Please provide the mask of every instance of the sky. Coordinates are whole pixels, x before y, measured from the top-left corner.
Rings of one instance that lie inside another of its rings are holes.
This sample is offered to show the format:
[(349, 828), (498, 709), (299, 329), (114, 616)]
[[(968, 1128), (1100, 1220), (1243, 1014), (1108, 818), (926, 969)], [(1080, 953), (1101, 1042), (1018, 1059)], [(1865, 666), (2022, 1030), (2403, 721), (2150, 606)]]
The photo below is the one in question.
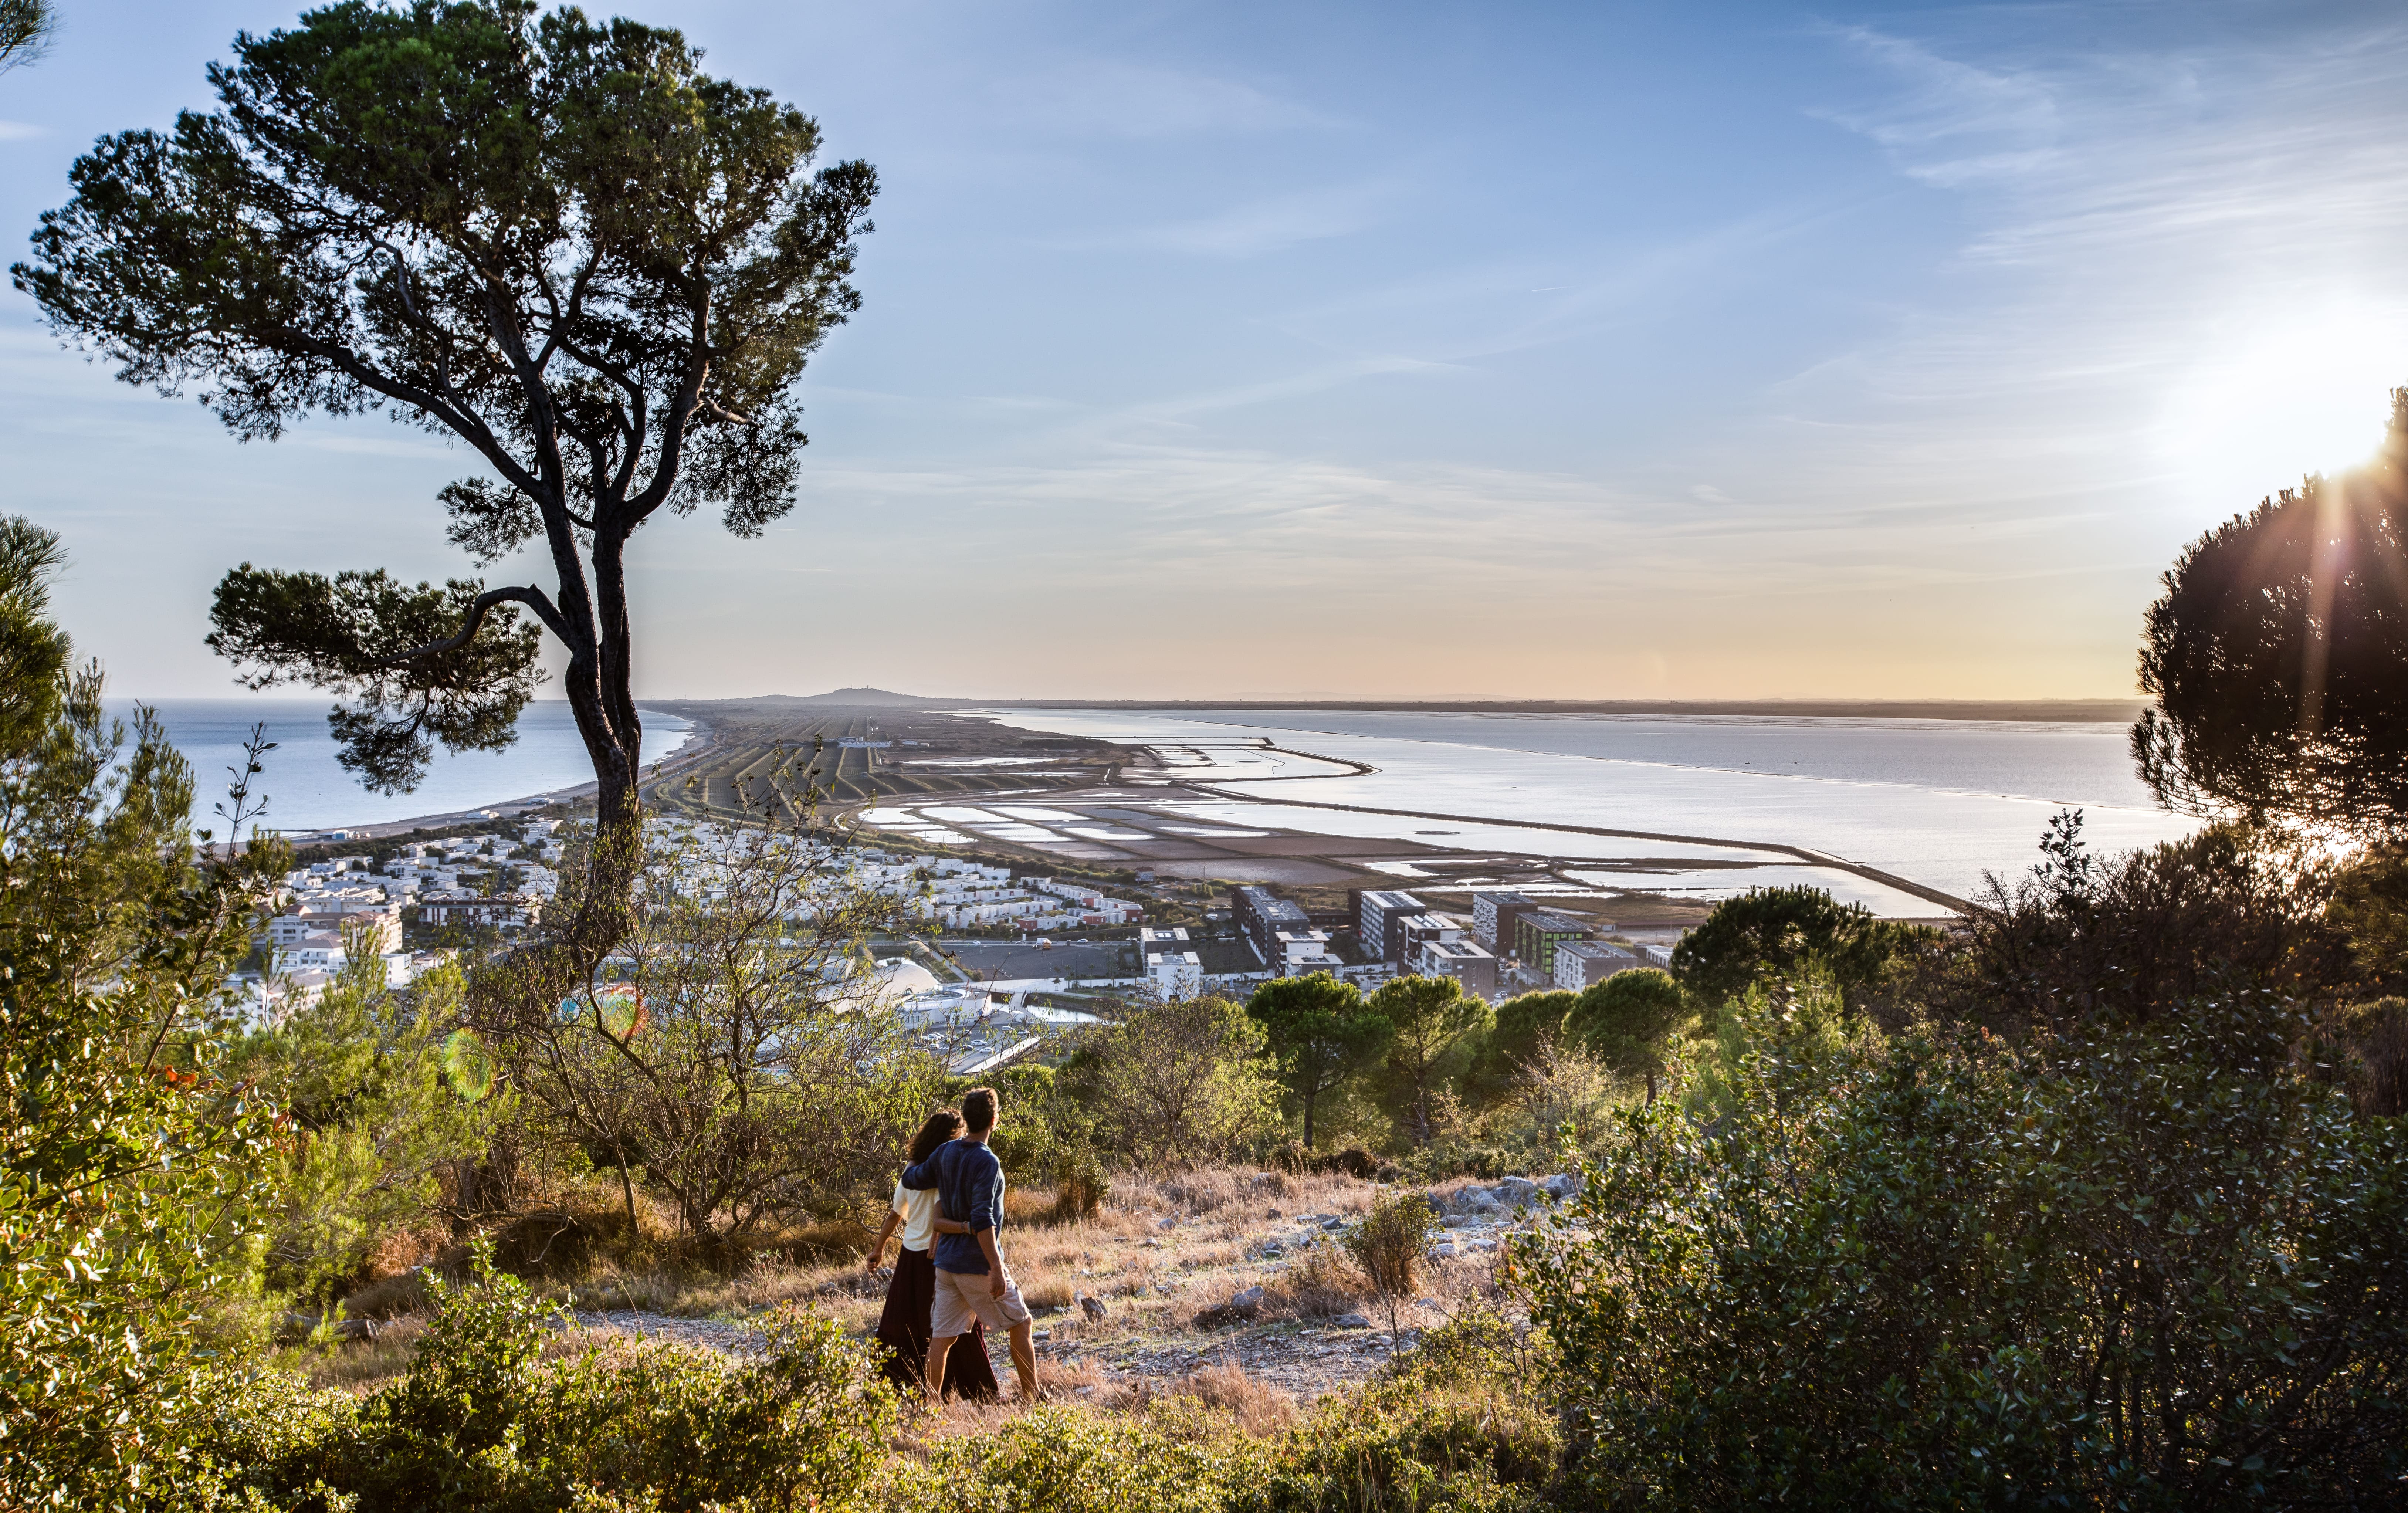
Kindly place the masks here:
[[(2408, 11), (2313, 1), (1888, 6), (1320, 3), (1103, 4), (626, 0), (627, 14), (684, 29), (713, 71), (769, 89), (819, 118), (831, 156), (870, 159), (883, 185), (857, 277), (864, 306), (810, 365), (800, 503), (757, 541), (729, 538), (707, 512), (646, 530), (633, 548), (639, 696), (708, 698), (869, 686), (968, 698), (2062, 698), (2131, 695), (2140, 616), (2183, 543), (2273, 490), (2373, 449), (2408, 344)], [(230, 693), (230, 670), (202, 646), (210, 587), (234, 564), (465, 577), (434, 497), (473, 459), (389, 420), (307, 421), (275, 443), (236, 443), (196, 403), (123, 385), (59, 343), (14, 290), (0, 293), (0, 504), (61, 531), (74, 557), (58, 608), (120, 693), (164, 699)], [(28, 233), (92, 138), (209, 104), (201, 72), (238, 31), (289, 25), (296, 11), (264, 0), (65, 0), (52, 53), (0, 79), (0, 227)], [(505, 562), (491, 581), (531, 581), (543, 565)]]

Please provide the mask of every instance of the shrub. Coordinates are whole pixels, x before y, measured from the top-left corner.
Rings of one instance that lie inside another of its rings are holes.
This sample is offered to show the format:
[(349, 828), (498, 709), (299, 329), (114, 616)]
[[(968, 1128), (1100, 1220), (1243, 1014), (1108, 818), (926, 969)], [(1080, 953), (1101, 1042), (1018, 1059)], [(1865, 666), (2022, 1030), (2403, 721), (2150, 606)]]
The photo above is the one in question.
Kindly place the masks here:
[(953, 1513), (965, 1509), (1039, 1513), (1118, 1513), (1136, 1507), (1165, 1513), (1221, 1513), (1231, 1492), (1231, 1462), (1196, 1444), (1163, 1436), (1131, 1421), (1111, 1419), (1074, 1409), (1048, 1406), (1034, 1409), (988, 1434), (953, 1438), (934, 1448), (924, 1465), (901, 1465), (882, 1489), (883, 1506), (895, 1513)]
[(2329, 1003), (2358, 976), (2349, 933), (2372, 929), (2371, 906), (2334, 909), (2332, 867), (2318, 851), (2233, 825), (2217, 825), (2180, 841), (2102, 859), (2087, 852), (2078, 811), (2057, 814), (2042, 843), (2043, 861), (2011, 885), (1994, 878), (1953, 933), (1952, 950), (1923, 958), (1914, 1001), (1941, 1017), (1974, 1022), (2012, 1033), (2032, 1025), (2057, 1028), (2103, 1016), (2132, 1022), (2182, 1014), (2198, 999), (2255, 987), (2303, 1002)]
[(1277, 1310), (1301, 1317), (1326, 1318), (1353, 1312), (1367, 1292), (1367, 1278), (1338, 1246), (1322, 1236), (1306, 1245), (1287, 1265), (1265, 1283), (1267, 1293), (1276, 1301)]
[(1421, 1349), (1401, 1358), (1380, 1377), (1358, 1391), (1323, 1402), (1304, 1422), (1268, 1444), (1262, 1462), (1229, 1506), (1252, 1513), (1314, 1513), (1340, 1509), (1377, 1513), (1517, 1513), (1558, 1506), (1549, 1499), (1562, 1461), (1562, 1436), (1546, 1401), (1550, 1367), (1493, 1318), (1479, 1316), (1432, 1331)]
[(1397, 1334), (1397, 1314), (1400, 1300), (1412, 1296), (1416, 1287), (1416, 1269), (1439, 1223), (1436, 1211), (1422, 1193), (1379, 1193), (1368, 1214), (1345, 1232), (1342, 1240), (1346, 1251), (1369, 1279), (1389, 1316), (1392, 1338)]
[(2290, 1059), (2304, 1019), (2286, 1003), (2251, 993), (2201, 1001), (2149, 1023), (2103, 1023), (2014, 1048), (1973, 1031), (1837, 1039), (1760, 993), (1733, 1011), (1747, 1040), (1717, 1120), (1695, 1119), (1666, 1102), (1623, 1115), (1584, 1192), (1512, 1255), (1534, 1314), (1573, 1371), (1566, 1394), (1583, 1442), (1582, 1478), (1599, 1500), (1710, 1508), (1746, 1506), (2157, 1506), (2348, 1503), (2408, 1469), (2408, 1261), (2395, 1240), (2408, 1216), (2408, 1129), (2362, 1117)]
[(1111, 1191), (1110, 1179), (1093, 1150), (1082, 1150), (1065, 1160), (1055, 1174), (1055, 1200), (1052, 1215), (1056, 1223), (1068, 1223), (1092, 1218), (1101, 1210)]
[(365, 1513), (425, 1509), (555, 1511), (568, 1506), (695, 1509), (749, 1499), (762, 1507), (842, 1505), (869, 1484), (897, 1407), (863, 1350), (828, 1320), (788, 1309), (771, 1318), (766, 1356), (742, 1365), (655, 1343), (622, 1347), (538, 1368), (550, 1311), (513, 1278), (491, 1273), (489, 1252), (479, 1250), (480, 1285), (440, 1290), (440, 1311), (403, 1379), (359, 1405), (338, 1393), (310, 1393), (293, 1376), (208, 1378), (201, 1450), (209, 1488), (238, 1506), (294, 1509), (344, 1506)]
[(120, 1508), (151, 1505), (177, 1454), (182, 1356), (208, 1342), (251, 1271), (258, 1182), (275, 1138), (272, 1106), (222, 1063), (224, 978), (248, 952), (251, 909), (284, 862), (273, 843), (239, 848), (224, 858), (199, 852), (190, 832), (191, 772), (146, 710), (128, 731), (104, 711), (100, 670), (67, 674), (68, 640), (47, 617), (48, 580), (60, 560), (56, 538), (18, 518), (0, 519), (0, 1507)]

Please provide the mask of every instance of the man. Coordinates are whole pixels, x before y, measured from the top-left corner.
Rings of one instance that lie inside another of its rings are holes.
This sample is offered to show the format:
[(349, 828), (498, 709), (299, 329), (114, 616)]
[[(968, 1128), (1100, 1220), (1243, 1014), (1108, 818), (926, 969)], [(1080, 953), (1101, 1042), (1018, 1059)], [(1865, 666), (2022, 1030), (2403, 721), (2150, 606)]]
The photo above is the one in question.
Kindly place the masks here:
[(904, 1172), (900, 1185), (910, 1189), (936, 1189), (940, 1218), (955, 1220), (967, 1232), (946, 1232), (956, 1226), (939, 1223), (934, 1251), (936, 1284), (924, 1378), (933, 1399), (942, 1399), (947, 1360), (956, 1341), (978, 1318), (991, 1331), (1009, 1330), (1010, 1358), (1025, 1402), (1039, 1399), (1030, 1315), (1004, 1263), (997, 1242), (1006, 1180), (988, 1143), (1000, 1111), (995, 1089), (978, 1088), (966, 1094), (961, 1108), (967, 1133)]

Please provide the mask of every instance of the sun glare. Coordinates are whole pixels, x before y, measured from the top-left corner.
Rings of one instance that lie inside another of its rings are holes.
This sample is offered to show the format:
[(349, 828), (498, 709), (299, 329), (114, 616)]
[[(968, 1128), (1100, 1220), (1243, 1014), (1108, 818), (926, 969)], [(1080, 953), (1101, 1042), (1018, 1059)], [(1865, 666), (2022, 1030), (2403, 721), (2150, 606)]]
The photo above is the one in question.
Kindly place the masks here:
[(2221, 509), (2237, 510), (2313, 472), (2335, 474), (2366, 461), (2379, 445), (2389, 412), (2389, 389), (2408, 383), (2408, 322), (2391, 310), (2334, 310), (2312, 319), (2271, 325), (2231, 345), (2218, 347), (2173, 394), (2164, 437), (2175, 467)]

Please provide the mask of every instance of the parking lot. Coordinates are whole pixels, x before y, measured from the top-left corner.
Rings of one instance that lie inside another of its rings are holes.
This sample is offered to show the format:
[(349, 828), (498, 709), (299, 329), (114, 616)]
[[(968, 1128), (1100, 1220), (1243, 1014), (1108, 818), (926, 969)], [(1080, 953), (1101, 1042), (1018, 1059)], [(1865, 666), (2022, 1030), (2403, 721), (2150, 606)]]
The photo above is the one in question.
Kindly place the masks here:
[(947, 939), (939, 944), (963, 968), (986, 980), (1075, 976), (1084, 978), (1138, 975), (1138, 946), (1128, 942), (1061, 943), (1047, 950), (1030, 943)]

